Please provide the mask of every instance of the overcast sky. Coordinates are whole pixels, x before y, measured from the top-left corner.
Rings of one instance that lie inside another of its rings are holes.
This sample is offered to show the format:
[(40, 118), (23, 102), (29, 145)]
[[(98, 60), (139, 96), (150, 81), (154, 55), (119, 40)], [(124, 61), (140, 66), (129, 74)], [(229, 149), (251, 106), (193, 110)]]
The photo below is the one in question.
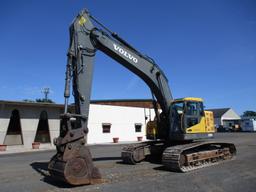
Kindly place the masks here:
[[(70, 23), (82, 8), (86, 7), (100, 21), (114, 31), (139, 50), (153, 58), (163, 70), (169, 80), (170, 87), (175, 98), (190, 96), (204, 98), (206, 108), (231, 107), (240, 114), (246, 110), (256, 110), (256, 34), (256, 0), (160, 0), (156, 1), (142, 0), (131, 0), (127, 1), (111, 0), (106, 1), (98, 0), (15, 0), (1, 0), (0, 5), (0, 63), (1, 67), (0, 74), (0, 100), (13, 100), (34, 99), (44, 97), (40, 90), (44, 87), (49, 87), (51, 91), (49, 97), (57, 103), (63, 103), (64, 76), (66, 61), (66, 55), (69, 42), (68, 29)], [(92, 99), (138, 99), (151, 97), (149, 89), (140, 79), (107, 56), (98, 51), (96, 57), (93, 84)]]

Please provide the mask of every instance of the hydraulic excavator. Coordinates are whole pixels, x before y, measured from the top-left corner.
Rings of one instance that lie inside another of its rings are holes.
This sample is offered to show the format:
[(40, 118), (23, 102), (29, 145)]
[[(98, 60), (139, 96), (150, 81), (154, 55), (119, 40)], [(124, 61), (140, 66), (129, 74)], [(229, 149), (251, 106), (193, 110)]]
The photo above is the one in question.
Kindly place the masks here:
[[(219, 163), (233, 158), (236, 153), (235, 145), (231, 143), (223, 143), (206, 140), (213, 137), (214, 131), (213, 114), (209, 111), (204, 111), (203, 99), (190, 97), (178, 99), (173, 99), (166, 76), (153, 59), (141, 53), (119, 36), (108, 29), (95, 18), (86, 10), (82, 10), (73, 21), (70, 27), (70, 43), (67, 56), (65, 87), (64, 95), (65, 99), (65, 107), (64, 112), (61, 116), (60, 131), (59, 137), (54, 140), (57, 152), (51, 159), (48, 166), (49, 173), (53, 178), (61, 180), (73, 185), (80, 185), (97, 183), (103, 181), (99, 169), (94, 166), (91, 154), (89, 149), (86, 145), (87, 141), (89, 108), (93, 73), (93, 62), (97, 50), (101, 51), (122, 65), (142, 79), (147, 84), (151, 91), (153, 98), (152, 100), (156, 116), (154, 121), (147, 122), (147, 141), (135, 144), (131, 144), (124, 147), (121, 154), (124, 163), (135, 164), (141, 162), (147, 157), (161, 157), (162, 163), (167, 170), (185, 172)], [(75, 104), (75, 113), (69, 113), (69, 100), (71, 89), (71, 83)]]

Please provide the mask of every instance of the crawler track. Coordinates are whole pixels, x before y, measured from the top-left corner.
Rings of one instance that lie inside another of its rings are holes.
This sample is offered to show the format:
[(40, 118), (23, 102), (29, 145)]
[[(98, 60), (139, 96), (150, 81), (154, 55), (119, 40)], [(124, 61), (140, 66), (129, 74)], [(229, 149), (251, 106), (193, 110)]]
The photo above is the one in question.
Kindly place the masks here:
[[(162, 156), (162, 162), (165, 167), (169, 170), (179, 172), (186, 172), (218, 164), (224, 161), (229, 160), (234, 158), (236, 154), (236, 150), (235, 145), (231, 143), (209, 142), (195, 142), (187, 144), (183, 144), (172, 146), (167, 147), (163, 145), (158, 146), (157, 143), (151, 142), (145, 142), (143, 143), (128, 145), (123, 148), (122, 155), (123, 162), (129, 164), (135, 164), (140, 162), (145, 159), (147, 155), (154, 156), (158, 155)], [(154, 151), (159, 151), (162, 153), (151, 153)]]
[(125, 146), (122, 150), (122, 152), (121, 154), (123, 162), (129, 164), (135, 164), (140, 162), (145, 159), (146, 153), (147, 155), (147, 150), (149, 146), (148, 143), (141, 143), (137, 144), (133, 144)]
[(207, 142), (196, 142), (194, 143), (188, 144), (169, 147), (164, 150), (162, 157), (162, 163), (167, 169), (171, 171), (186, 172), (205, 167), (211, 166), (230, 159), (234, 158), (236, 151), (234, 144), (229, 143)]

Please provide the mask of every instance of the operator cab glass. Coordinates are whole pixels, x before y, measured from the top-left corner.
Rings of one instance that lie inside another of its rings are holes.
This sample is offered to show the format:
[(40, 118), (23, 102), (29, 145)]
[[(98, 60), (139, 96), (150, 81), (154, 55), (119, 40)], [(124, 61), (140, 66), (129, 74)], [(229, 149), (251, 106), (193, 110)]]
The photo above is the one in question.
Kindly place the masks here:
[(200, 123), (201, 119), (204, 115), (203, 103), (199, 101), (188, 100), (185, 100), (181, 101), (175, 102), (171, 105), (172, 119), (172, 129), (174, 132), (185, 133), (186, 129), (187, 129), (199, 123)]
[(171, 105), (172, 121), (172, 130), (175, 132), (181, 132), (182, 130), (183, 124), (182, 126), (182, 121), (184, 113), (184, 103), (183, 101), (181, 102), (176, 102)]
[(200, 123), (201, 117), (205, 115), (204, 114), (203, 106), (202, 102), (194, 101), (186, 101), (185, 110), (185, 114), (184, 120), (185, 128), (189, 128), (199, 123)]

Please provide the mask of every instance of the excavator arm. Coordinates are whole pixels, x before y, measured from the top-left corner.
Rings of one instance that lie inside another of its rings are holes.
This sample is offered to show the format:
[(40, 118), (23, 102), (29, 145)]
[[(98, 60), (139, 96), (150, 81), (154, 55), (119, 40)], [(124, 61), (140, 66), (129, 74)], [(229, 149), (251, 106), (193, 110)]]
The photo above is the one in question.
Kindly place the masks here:
[[(168, 85), (168, 81), (162, 70), (158, 66), (152, 59), (143, 55), (122, 39), (116, 34), (110, 31), (96, 28), (92, 23), (92, 21), (98, 21), (91, 16), (88, 12), (84, 10), (79, 14), (70, 27), (70, 47), (68, 52), (69, 58), (72, 62), (67, 62), (73, 64), (67, 64), (72, 68), (68, 71), (73, 71), (73, 88), (75, 101), (77, 109), (76, 108), (76, 113), (88, 116), (93, 70), (93, 62), (96, 51), (99, 50), (103, 52), (112, 58), (135, 74), (143, 80), (149, 87), (159, 103), (164, 114), (168, 114), (172, 98), (171, 92)], [(65, 93), (69, 92), (69, 86), (66, 86)], [(69, 94), (65, 94), (66, 100), (69, 96)], [(70, 85), (67, 81), (65, 85)], [(67, 79), (71, 79), (69, 76)]]

